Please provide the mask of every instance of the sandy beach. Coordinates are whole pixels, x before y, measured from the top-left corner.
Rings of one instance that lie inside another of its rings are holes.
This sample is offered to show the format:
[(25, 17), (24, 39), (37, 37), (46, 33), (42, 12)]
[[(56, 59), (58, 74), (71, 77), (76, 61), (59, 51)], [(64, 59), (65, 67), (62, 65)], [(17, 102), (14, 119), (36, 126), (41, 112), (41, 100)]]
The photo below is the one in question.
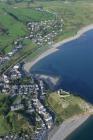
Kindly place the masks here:
[(75, 116), (69, 119), (68, 119), (62, 123), (62, 124), (58, 130), (53, 136), (51, 139), (48, 140), (65, 140), (67, 137), (68, 136), (73, 132), (84, 123), (88, 120), (87, 119), (92, 115), (87, 114), (89, 115), (87, 115)]
[(39, 61), (45, 57), (57, 51), (59, 46), (63, 46), (62, 45), (69, 42), (78, 38), (86, 32), (92, 29), (93, 29), (93, 24), (89, 25), (85, 27), (84, 27), (80, 30), (78, 31), (76, 35), (69, 38), (65, 39), (64, 40), (57, 43), (51, 46), (52, 47), (40, 55), (38, 56), (37, 57), (37, 58), (29, 62), (27, 62), (24, 64), (24, 68), (28, 73), (30, 71), (31, 67), (37, 63)]

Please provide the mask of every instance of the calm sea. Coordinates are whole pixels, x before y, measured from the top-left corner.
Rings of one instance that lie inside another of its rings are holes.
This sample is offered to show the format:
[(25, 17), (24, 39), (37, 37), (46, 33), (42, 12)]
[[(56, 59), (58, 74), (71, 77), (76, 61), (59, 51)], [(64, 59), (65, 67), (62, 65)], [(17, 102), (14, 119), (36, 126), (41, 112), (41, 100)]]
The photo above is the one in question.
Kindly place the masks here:
[[(60, 46), (58, 51), (54, 53), (49, 55), (42, 60), (41, 60), (36, 64), (33, 67), (31, 71), (35, 73), (47, 74), (52, 75), (56, 75), (60, 76), (62, 80), (61, 80), (59, 85), (58, 87), (65, 89), (63, 90), (71, 91), (75, 94), (78, 94), (86, 100), (92, 103), (93, 103), (93, 30), (90, 30), (82, 35), (81, 37), (73, 41), (68, 42), (70, 43), (65, 43), (64, 45)], [(74, 133), (70, 136), (69, 136), (68, 140), (93, 140), (93, 117), (90, 119), (81, 127)]]
[(73, 133), (69, 136), (68, 137), (66, 140), (93, 140), (93, 116), (91, 117), (80, 127), (76, 130), (73, 132), (75, 133)]
[(71, 41), (68, 43), (66, 43), (58, 48), (59, 49), (58, 51), (54, 53), (49, 55), (40, 61), (32, 67), (31, 71), (35, 73), (47, 74), (52, 75), (52, 74), (60, 76), (62, 80), (61, 80), (58, 88), (60, 87), (64, 89), (64, 90), (71, 91), (75, 94), (77, 94), (77, 93), (86, 100), (87, 100), (93, 103), (93, 30), (90, 30), (81, 36), (80, 38), (73, 41)]

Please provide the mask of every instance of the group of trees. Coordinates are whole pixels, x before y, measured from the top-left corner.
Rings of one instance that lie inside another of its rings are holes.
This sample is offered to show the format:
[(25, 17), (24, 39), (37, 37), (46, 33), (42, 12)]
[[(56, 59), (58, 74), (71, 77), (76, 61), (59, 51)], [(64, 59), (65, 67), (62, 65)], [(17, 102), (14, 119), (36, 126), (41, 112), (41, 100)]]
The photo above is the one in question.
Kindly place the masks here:
[(5, 115), (10, 111), (10, 107), (12, 103), (12, 98), (11, 100), (10, 96), (4, 95), (0, 95), (0, 115), (3, 115), (1, 114)]

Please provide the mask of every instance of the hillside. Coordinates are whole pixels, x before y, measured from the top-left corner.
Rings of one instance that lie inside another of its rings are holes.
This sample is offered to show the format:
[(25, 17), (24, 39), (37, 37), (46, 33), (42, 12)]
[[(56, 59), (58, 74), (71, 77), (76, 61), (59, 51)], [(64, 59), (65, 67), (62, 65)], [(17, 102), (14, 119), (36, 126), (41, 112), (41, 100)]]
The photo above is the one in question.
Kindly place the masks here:
[(30, 54), (35, 50), (37, 45), (35, 43), (34, 44), (30, 38), (25, 39), (26, 36), (30, 35), (30, 31), (29, 31), (27, 26), (28, 22), (35, 22), (39, 23), (41, 21), (50, 20), (54, 19), (54, 15), (45, 11), (41, 12), (42, 11), (38, 11), (34, 8), (28, 8), (27, 5), (25, 7), (21, 7), (21, 8), (17, 6), (8, 4), (4, 2), (0, 2), (0, 55), (2, 60), (2, 56), (5, 57), (6, 57), (9, 52), (10, 54), (17, 51), (18, 50), (14, 48), (19, 46), (18, 45), (22, 45), (18, 47), (23, 48), (21, 47), (25, 46), (23, 50), (22, 48), (20, 52), (19, 50), (11, 59), (10, 63), (4, 63), (0, 68), (0, 73), (9, 67), (13, 64), (21, 60), (27, 56), (28, 56), (28, 52)]
[(73, 96), (73, 94), (64, 95), (64, 93), (59, 94), (56, 92), (51, 94), (47, 97), (46, 101), (46, 105), (50, 106), (52, 108), (56, 115), (56, 122), (59, 124), (66, 119), (70, 117), (74, 117), (73, 116), (85, 113), (88, 114), (89, 112), (93, 112), (93, 106), (89, 103), (88, 103), (83, 99), (82, 99), (78, 96)]

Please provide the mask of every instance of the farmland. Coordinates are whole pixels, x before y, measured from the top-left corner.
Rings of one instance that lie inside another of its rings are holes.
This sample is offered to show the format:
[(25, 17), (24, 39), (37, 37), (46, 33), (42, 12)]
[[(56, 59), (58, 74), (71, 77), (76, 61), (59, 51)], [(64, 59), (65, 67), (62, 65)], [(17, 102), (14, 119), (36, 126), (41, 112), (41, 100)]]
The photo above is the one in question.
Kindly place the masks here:
[[(84, 0), (85, 1), (67, 1), (69, 2), (61, 1), (33, 1), (35, 2), (28, 4), (25, 0), (22, 2), (17, 2), (19, 3), (12, 2), (12, 4), (11, 5), (3, 2), (0, 2), (0, 55), (5, 54), (6, 54), (9, 52), (11, 52), (14, 47), (14, 42), (18, 39), (24, 37), (29, 34), (29, 30), (27, 28), (27, 23), (31, 21), (38, 22), (46, 20), (50, 20), (55, 19), (55, 15), (56, 16), (60, 19), (62, 18), (63, 20), (63, 31), (56, 36), (53, 41), (56, 42), (61, 41), (65, 38), (69, 37), (76, 34), (79, 29), (84, 26), (91, 24), (93, 21), (93, 4), (92, 0), (91, 0), (88, 2)], [(13, 57), (15, 58), (12, 58), (12, 62), (9, 63), (12, 64), (13, 64), (21, 60), (26, 57), (30, 54), (32, 55), (30, 58), (32, 59), (33, 54), (33, 51), (36, 57), (35, 51), (36, 51), (38, 55), (37, 48), (38, 48), (37, 44), (33, 43), (31, 39), (27, 39), (27, 40), (23, 42), (24, 48), (24, 50), (22, 50)], [(11, 65), (7, 64), (7, 66), (5, 65), (0, 69), (3, 70), (3, 71)], [(41, 7), (45, 10), (43, 11), (36, 10), (36, 7)], [(42, 49), (45, 50), (47, 49)]]
[(63, 18), (64, 22), (64, 27), (63, 32), (60, 36), (59, 35), (56, 39), (57, 42), (64, 39), (77, 33), (78, 30), (82, 27), (90, 24), (93, 23), (93, 1), (91, 0), (88, 1), (88, 2), (85, 0), (80, 1), (76, 0), (68, 0), (67, 2), (61, 1), (51, 1), (45, 2), (39, 1), (38, 3), (38, 1), (33, 4), (33, 6), (37, 6), (41, 5), (46, 9), (47, 9), (52, 12), (56, 12), (58, 15), (59, 16)]
[[(11, 52), (14, 48), (14, 42), (19, 39), (20, 41), (20, 38), (24, 38), (27, 35), (29, 35), (29, 30), (27, 28), (27, 23), (31, 21), (38, 22), (45, 20), (49, 20), (54, 19), (54, 15), (45, 11), (41, 12), (42, 11), (38, 11), (34, 8), (22, 7), (24, 8), (17, 7), (17, 8), (13, 5), (9, 5), (5, 3), (0, 2), (0, 55), (7, 55), (7, 53)], [(11, 59), (10, 63), (8, 63), (4, 64), (1, 68), (1, 71), (3, 71), (11, 65), (21, 60), (20, 58), (25, 58), (26, 56), (34, 51), (35, 51), (34, 48), (36, 49), (36, 45), (29, 39), (25, 40), (27, 41), (23, 40), (25, 41), (22, 40), (22, 45), (26, 47), (23, 49), (15, 55)]]
[(5, 52), (10, 50), (13, 46), (13, 41), (17, 40), (16, 39), (25, 35), (29, 32), (28, 31), (26, 27), (26, 23), (31, 20), (36, 21), (38, 21), (46, 19), (51, 19), (53, 15), (49, 14), (38, 12), (33, 9), (21, 8), (22, 9), (18, 8), (13, 8), (13, 6), (10, 6), (6, 4), (0, 4), (0, 47), (1, 51), (3, 48), (5, 51)]
[[(62, 1), (59, 0), (55, 1), (57, 0), (51, 1), (51, 0), (47, 2), (46, 0), (38, 0), (40, 1), (35, 1), (35, 2), (29, 5), (29, 7), (37, 7), (41, 6), (46, 10), (50, 11), (52, 13), (56, 13), (58, 16), (59, 17), (63, 18), (64, 23), (63, 32), (55, 38), (55, 42), (61, 41), (66, 38), (72, 36), (74, 36), (80, 28), (84, 27), (85, 26), (93, 23), (93, 1), (91, 0), (89, 0), (87, 3), (87, 0), (77, 1), (79, 0), (68, 0), (66, 3), (64, 0)], [(16, 8), (17, 7), (25, 7), (23, 8), (27, 7), (27, 3), (25, 2), (22, 3), (14, 4)], [(31, 62), (32, 57), (32, 55), (30, 60)]]
[[(86, 103), (86, 101), (77, 96), (74, 96), (73, 93), (66, 92), (61, 89), (54, 92), (49, 90), (46, 84), (42, 79), (34, 78), (33, 74), (30, 75), (24, 71), (23, 66), (24, 63), (20, 62), (32, 61), (39, 55), (44, 52), (54, 44), (57, 42), (61, 41), (65, 38), (75, 35), (79, 29), (85, 26), (93, 23), (93, 4), (92, 0), (89, 0), (89, 4), (86, 0), (81, 2), (81, 1), (74, 0), (62, 1), (58, 0), (53, 1), (49, 0), (50, 1), (44, 0), (34, 0), (30, 1), (30, 3), (25, 0), (4, 0), (7, 2), (0, 2), (0, 89), (1, 87), (0, 94), (0, 136), (5, 136), (7, 139), (6, 135), (11, 136), (11, 134), (19, 136), (22, 133), (23, 137), (28, 136), (34, 136), (38, 138), (44, 132), (46, 132), (46, 128), (51, 128), (52, 125), (54, 125), (54, 122), (58, 125), (70, 117), (75, 116), (86, 113), (93, 112), (93, 107), (90, 103)], [(15, 2), (20, 1), (22, 2)]]

